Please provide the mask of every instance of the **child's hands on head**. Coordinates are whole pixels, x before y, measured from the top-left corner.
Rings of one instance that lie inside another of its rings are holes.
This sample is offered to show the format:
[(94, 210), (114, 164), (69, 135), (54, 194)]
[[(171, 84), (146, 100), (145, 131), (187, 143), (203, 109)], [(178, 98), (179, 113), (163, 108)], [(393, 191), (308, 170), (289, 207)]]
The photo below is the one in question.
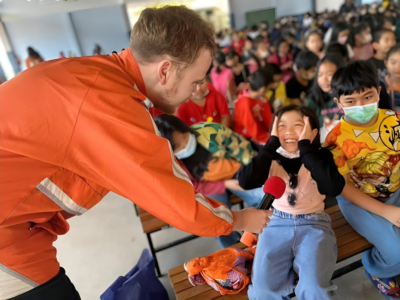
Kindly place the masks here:
[(299, 141), (302, 140), (310, 140), (310, 143), (312, 143), (318, 132), (318, 130), (316, 129), (312, 129), (309, 122), (309, 117), (305, 116), (303, 117), (304, 123), (304, 127), (302, 133), (300, 134)]

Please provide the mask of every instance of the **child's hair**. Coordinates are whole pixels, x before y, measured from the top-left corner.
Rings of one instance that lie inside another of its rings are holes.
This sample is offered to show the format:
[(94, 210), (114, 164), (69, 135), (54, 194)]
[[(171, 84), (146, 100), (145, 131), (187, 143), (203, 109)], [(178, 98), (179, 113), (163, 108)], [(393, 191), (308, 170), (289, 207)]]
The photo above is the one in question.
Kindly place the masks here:
[(348, 24), (345, 22), (335, 22), (337, 23), (333, 23), (332, 27), (331, 42), (337, 42), (339, 33), (342, 31), (347, 30), (345, 29), (350, 29)]
[(398, 43), (392, 47), (389, 51), (386, 56), (386, 62), (389, 58), (389, 57), (395, 53), (399, 52), (400, 50), (400, 43)]
[(218, 51), (215, 57), (215, 61), (216, 61), (218, 65), (216, 67), (216, 73), (219, 74), (221, 73), (221, 66), (225, 66), (225, 55), (223, 51)]
[(349, 61), (349, 57), (348, 50), (346, 46), (347, 45), (343, 45), (337, 42), (332, 42), (330, 43), (329, 43), (325, 51), (325, 53), (326, 55), (331, 54), (337, 54), (342, 56), (344, 61), (347, 62)]
[[(166, 114), (161, 114), (154, 118), (155, 123), (156, 123), (162, 137), (166, 139), (170, 142), (172, 149), (175, 150), (176, 146), (173, 141), (173, 132), (176, 131), (183, 133), (189, 132), (197, 137), (201, 135), (182, 121), (182, 120), (175, 116)], [(204, 176), (204, 172), (208, 171), (208, 163), (213, 159), (212, 155), (209, 151), (199, 144), (197, 144), (195, 154), (187, 158), (181, 160), (189, 171), (195, 178), (200, 179)]]
[[(320, 126), (318, 118), (315, 112), (310, 108), (306, 106), (290, 105), (280, 108), (275, 114), (279, 121), (283, 115), (284, 114), (291, 111), (295, 111), (297, 112), (303, 117), (305, 116), (309, 118), (309, 122), (312, 130), (316, 129), (318, 130), (318, 134), (317, 135), (312, 142), (311, 144), (317, 151), (321, 146), (319, 129), (320, 131)], [(273, 125), (272, 123), (271, 130), (272, 130)], [(274, 116), (273, 121), (275, 118)]]
[(251, 75), (251, 78), (249, 82), (250, 83), (250, 87), (252, 91), (257, 91), (263, 87), (265, 87), (269, 85), (269, 84), (273, 82), (273, 75), (269, 72), (263, 69), (262, 71), (261, 69), (256, 71)]
[(337, 66), (337, 70), (341, 68), (345, 65), (343, 59), (339, 54), (333, 53), (328, 53), (328, 54), (318, 62), (316, 69), (316, 75), (313, 81), (313, 83), (311, 89), (311, 99), (322, 109), (328, 101), (330, 97), (327, 93), (323, 92), (318, 83), (318, 75), (320, 67), (323, 63), (328, 62), (333, 64)]
[(236, 52), (232, 49), (231, 49), (226, 53), (225, 58), (226, 59), (232, 59), (232, 60), (236, 57), (238, 57), (240, 63), (241, 61), (242, 63), (242, 60), (238, 53)]
[(278, 75), (282, 74), (282, 69), (279, 67), (280, 66), (274, 63), (267, 63), (265, 67), (263, 69), (267, 70), (272, 73), (273, 77), (274, 75)]
[(339, 100), (341, 95), (350, 95), (354, 93), (354, 92), (359, 93), (363, 91), (367, 88), (374, 88), (378, 89), (380, 85), (378, 75), (376, 70), (369, 62), (363, 61), (354, 61), (348, 65), (337, 70), (332, 78), (331, 83), (331, 87), (335, 97)]
[(319, 59), (317, 55), (314, 53), (308, 50), (303, 50), (296, 56), (295, 63), (297, 70), (303, 69), (308, 70), (317, 64)]
[(351, 30), (350, 29), (350, 34), (348, 40), (348, 42), (351, 47), (355, 47), (355, 36), (365, 30), (371, 27), (366, 23), (360, 23), (359, 25), (355, 27)]
[(322, 39), (323, 34), (322, 33), (319, 29), (312, 29), (310, 30), (309, 30), (305, 33), (304, 38), (304, 43), (307, 43), (309, 38), (313, 35), (316, 34)]
[(256, 51), (257, 51), (258, 47), (259, 44), (264, 43), (264, 37), (260, 35), (258, 35), (258, 36), (254, 38), (253, 43), (253, 50)]
[(391, 33), (395, 34), (394, 33), (393, 31), (389, 29), (384, 28), (380, 30), (375, 32), (373, 38), (373, 42), (378, 43), (379, 43), (382, 37), (385, 33)]

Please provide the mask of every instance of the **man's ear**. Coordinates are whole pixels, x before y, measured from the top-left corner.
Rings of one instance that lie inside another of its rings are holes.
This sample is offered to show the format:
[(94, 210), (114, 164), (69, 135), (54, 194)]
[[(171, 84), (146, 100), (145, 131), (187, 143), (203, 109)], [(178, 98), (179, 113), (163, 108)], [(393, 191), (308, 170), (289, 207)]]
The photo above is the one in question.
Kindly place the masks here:
[(169, 60), (165, 59), (161, 61), (160, 61), (158, 65), (158, 78), (161, 85), (165, 85), (170, 78), (171, 72), (173, 68), (172, 62)]
[(379, 43), (373, 42), (372, 45), (374, 50), (377, 51), (378, 49), (377, 48), (379, 47)]

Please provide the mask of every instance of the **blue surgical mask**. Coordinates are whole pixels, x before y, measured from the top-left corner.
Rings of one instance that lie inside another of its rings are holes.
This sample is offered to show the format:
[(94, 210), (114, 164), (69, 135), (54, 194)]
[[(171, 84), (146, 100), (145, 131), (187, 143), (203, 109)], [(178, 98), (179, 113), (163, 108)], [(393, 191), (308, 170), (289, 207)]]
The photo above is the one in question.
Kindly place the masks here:
[(365, 124), (369, 122), (378, 112), (378, 102), (374, 102), (376, 103), (368, 104), (363, 106), (343, 107), (342, 108), (344, 111), (345, 116), (354, 121), (358, 123)]
[(188, 143), (187, 144), (185, 148), (181, 150), (177, 153), (174, 155), (179, 159), (184, 159), (189, 157), (193, 155), (195, 152), (197, 144), (196, 138), (194, 134), (190, 134)]

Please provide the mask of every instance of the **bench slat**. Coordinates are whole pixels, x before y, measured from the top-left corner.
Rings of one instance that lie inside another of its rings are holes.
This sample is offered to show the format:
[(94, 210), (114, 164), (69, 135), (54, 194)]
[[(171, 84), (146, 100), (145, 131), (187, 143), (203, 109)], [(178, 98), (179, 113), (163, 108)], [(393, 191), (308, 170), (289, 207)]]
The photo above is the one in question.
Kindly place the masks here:
[(359, 238), (361, 239), (354, 240), (354, 241), (343, 246), (338, 249), (338, 257), (337, 262), (339, 262), (365, 250), (366, 250), (373, 246), (365, 239), (361, 237)]
[(190, 299), (192, 297), (199, 295), (212, 289), (212, 287), (207, 284), (195, 286), (193, 287), (187, 279), (187, 281), (191, 288), (187, 288), (181, 291), (176, 293), (177, 299), (178, 300)]
[(342, 236), (355, 231), (354, 230), (349, 224), (347, 224), (343, 226), (338, 228), (334, 229), (335, 235), (337, 238), (337, 239)]
[(180, 273), (182, 272), (186, 272), (183, 266), (184, 265), (181, 265), (179, 266), (169, 270), (168, 273), (168, 274), (170, 277)]
[(186, 271), (182, 271), (184, 272), (175, 275), (171, 277), (170, 276), (170, 281), (172, 285), (174, 285), (182, 281), (187, 280), (188, 280), (188, 273)]
[(336, 220), (336, 221), (332, 223), (332, 229), (336, 229), (344, 226), (347, 224), (348, 224), (346, 220), (347, 219), (341, 218), (343, 219)]

